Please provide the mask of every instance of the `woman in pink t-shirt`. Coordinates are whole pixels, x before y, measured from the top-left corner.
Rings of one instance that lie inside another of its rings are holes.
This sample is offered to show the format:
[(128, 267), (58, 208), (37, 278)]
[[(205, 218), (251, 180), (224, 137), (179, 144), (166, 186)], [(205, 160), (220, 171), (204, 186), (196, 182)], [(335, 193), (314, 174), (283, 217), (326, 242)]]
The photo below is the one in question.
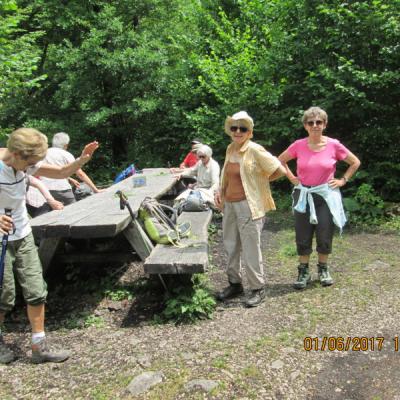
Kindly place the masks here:
[[(337, 140), (323, 134), (328, 122), (327, 112), (318, 107), (311, 107), (303, 113), (303, 125), (308, 134), (307, 138), (297, 140), (293, 143), (278, 157), (287, 170), (287, 177), (295, 187), (293, 194), (294, 205), (298, 202), (301, 191), (311, 187), (310, 191), (324, 191), (329, 198), (330, 189), (336, 190), (345, 185), (360, 166), (360, 160)], [(328, 257), (332, 250), (332, 242), (334, 230), (334, 224), (331, 210), (325, 198), (317, 193), (311, 193), (314, 204), (318, 224), (310, 223), (310, 208), (308, 204), (305, 213), (294, 211), (297, 252), (299, 256), (298, 278), (294, 285), (295, 289), (304, 289), (311, 278), (309, 270), (309, 259), (312, 252), (312, 240), (315, 233), (317, 243), (319, 280), (323, 286), (330, 286), (333, 282), (327, 265)], [(345, 161), (349, 166), (341, 178), (335, 178), (336, 166), (337, 161)], [(286, 163), (293, 159), (297, 159), (297, 177), (292, 172)]]

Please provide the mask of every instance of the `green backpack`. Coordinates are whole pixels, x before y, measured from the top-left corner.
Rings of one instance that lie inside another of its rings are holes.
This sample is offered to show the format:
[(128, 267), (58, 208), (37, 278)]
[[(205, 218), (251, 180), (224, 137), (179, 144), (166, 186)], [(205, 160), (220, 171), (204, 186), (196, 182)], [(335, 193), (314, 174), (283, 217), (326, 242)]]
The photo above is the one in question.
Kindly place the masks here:
[[(142, 202), (139, 209), (139, 219), (142, 223), (146, 232), (151, 240), (159, 244), (172, 244), (178, 246), (181, 239), (190, 235), (191, 227), (190, 221), (178, 224), (176, 223), (177, 215), (176, 210), (171, 207), (161, 204), (157, 201), (147, 196)], [(167, 213), (172, 214), (168, 217)]]

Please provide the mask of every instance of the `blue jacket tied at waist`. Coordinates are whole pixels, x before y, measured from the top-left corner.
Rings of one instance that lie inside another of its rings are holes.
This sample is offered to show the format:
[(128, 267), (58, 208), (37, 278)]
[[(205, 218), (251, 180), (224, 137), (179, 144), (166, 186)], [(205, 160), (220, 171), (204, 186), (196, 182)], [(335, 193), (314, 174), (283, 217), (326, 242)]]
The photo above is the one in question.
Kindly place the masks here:
[(301, 183), (293, 188), (301, 191), (296, 205), (293, 206), (293, 209), (301, 213), (306, 213), (307, 202), (309, 204), (310, 212), (310, 224), (318, 224), (318, 220), (312, 195), (313, 193), (319, 195), (324, 198), (332, 215), (334, 224), (340, 228), (340, 234), (347, 220), (343, 207), (341, 194), (339, 188), (332, 189), (327, 183), (308, 188), (301, 185)]

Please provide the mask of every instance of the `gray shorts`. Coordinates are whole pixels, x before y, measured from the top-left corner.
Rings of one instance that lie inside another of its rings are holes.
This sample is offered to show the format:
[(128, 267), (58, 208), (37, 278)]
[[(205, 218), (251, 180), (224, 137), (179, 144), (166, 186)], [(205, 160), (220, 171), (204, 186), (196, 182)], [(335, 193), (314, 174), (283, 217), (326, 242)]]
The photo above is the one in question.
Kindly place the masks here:
[(22, 288), (23, 296), (27, 304), (32, 305), (42, 304), (46, 301), (47, 293), (47, 285), (43, 278), (43, 274), (42, 267), (32, 233), (25, 237), (25, 238), (9, 242), (6, 253), (3, 286), (0, 297), (0, 311), (9, 311), (14, 307), (16, 294), (15, 278)]
[(50, 190), (51, 195), (53, 196), (55, 200), (60, 201), (65, 206), (66, 206), (75, 202), (76, 202), (76, 200), (73, 192), (71, 188), (66, 190)]
[[(314, 201), (318, 223), (319, 224), (310, 224), (310, 216), (309, 205), (307, 205), (306, 213), (300, 213), (294, 210), (295, 225), (296, 241), (297, 251), (298, 255), (310, 255), (312, 252), (312, 243), (314, 234), (315, 232), (317, 246), (316, 247), (317, 252), (321, 254), (330, 254), (332, 251), (332, 245), (334, 230), (334, 224), (332, 215), (327, 204), (323, 198), (316, 194), (312, 194)], [(295, 205), (296, 204), (301, 190), (295, 189), (292, 194)]]

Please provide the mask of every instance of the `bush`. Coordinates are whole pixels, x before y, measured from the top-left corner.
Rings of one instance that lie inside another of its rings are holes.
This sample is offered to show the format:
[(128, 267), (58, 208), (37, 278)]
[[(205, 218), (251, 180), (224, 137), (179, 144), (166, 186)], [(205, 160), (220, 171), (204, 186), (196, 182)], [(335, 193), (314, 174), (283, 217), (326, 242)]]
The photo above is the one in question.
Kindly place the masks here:
[(193, 323), (199, 319), (211, 318), (216, 305), (216, 302), (210, 293), (207, 278), (201, 274), (196, 274), (192, 277), (190, 285), (180, 286), (172, 289), (172, 296), (166, 300), (166, 307), (161, 315), (167, 320), (171, 320), (177, 323)]
[(354, 197), (343, 199), (344, 206), (348, 214), (349, 219), (351, 223), (360, 224), (377, 225), (383, 222), (384, 216), (384, 202), (380, 196), (376, 194), (373, 188), (370, 184), (364, 183), (358, 189)]

